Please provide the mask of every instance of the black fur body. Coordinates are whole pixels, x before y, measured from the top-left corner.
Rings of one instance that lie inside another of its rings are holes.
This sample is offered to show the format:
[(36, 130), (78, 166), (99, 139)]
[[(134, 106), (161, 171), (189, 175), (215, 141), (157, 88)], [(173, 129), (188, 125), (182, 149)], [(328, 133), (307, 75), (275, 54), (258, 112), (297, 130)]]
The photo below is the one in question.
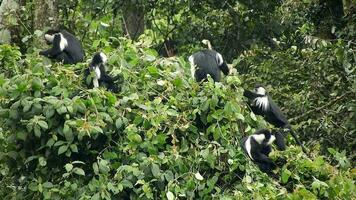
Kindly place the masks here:
[(45, 33), (45, 39), (48, 45), (53, 45), (50, 49), (42, 51), (39, 54), (55, 60), (59, 62), (63, 62), (65, 64), (75, 64), (79, 62), (82, 62), (84, 58), (84, 51), (80, 42), (75, 36), (65, 30), (50, 30)]
[[(288, 120), (277, 105), (271, 98), (267, 93), (264, 87), (257, 85), (252, 93), (252, 91), (245, 90), (243, 94), (244, 96), (248, 98), (249, 104), (249, 105), (254, 113), (254, 114), (263, 116), (266, 121), (278, 128), (282, 128), (285, 129), (292, 134), (293, 137), (296, 141), (301, 147), (303, 151), (307, 154), (307, 151), (303, 144), (301, 143), (292, 129), (288, 121)], [(278, 133), (277, 138), (277, 142), (281, 141), (283, 139), (284, 141), (284, 138), (280, 138), (278, 137), (283, 137), (285, 136), (280, 133)]]
[[(85, 70), (84, 75), (84, 80), (88, 87), (89, 88), (100, 87), (98, 86), (104, 87), (113, 92), (118, 92), (119, 90), (118, 84), (114, 83), (122, 78), (120, 76), (112, 77), (108, 74), (107, 74), (105, 65), (107, 60), (107, 59), (106, 55), (100, 52), (97, 52), (93, 57), (91, 63), (90, 63), (88, 68)], [(94, 76), (90, 76), (93, 71)]]
[[(276, 139), (276, 135), (272, 134), (269, 130), (265, 129), (262, 129), (257, 131), (253, 134), (249, 136), (242, 138), (241, 145), (241, 146), (244, 151), (249, 157), (260, 169), (262, 171), (268, 173), (272, 173), (270, 172), (276, 168), (276, 167), (275, 163), (269, 158), (269, 154), (272, 150), (271, 146), (274, 141), (275, 143)], [(278, 148), (279, 149), (283, 150), (285, 149), (284, 140), (276, 143)]]
[(189, 61), (191, 66), (191, 72), (193, 79), (194, 77), (197, 82), (199, 82), (203, 80), (207, 80), (207, 75), (210, 75), (214, 81), (219, 82), (221, 79), (221, 71), (226, 75), (230, 74), (229, 73), (229, 69), (226, 63), (223, 59), (220, 53), (210, 49), (206, 49), (196, 52), (189, 57)]
[[(264, 94), (264, 95), (255, 93), (247, 90), (244, 91), (244, 96), (248, 98), (251, 109), (256, 115), (260, 115), (264, 117), (266, 121), (275, 126), (279, 128), (288, 128), (289, 124), (287, 119), (284, 115), (280, 109), (274, 102), (268, 94)], [(263, 99), (264, 97), (265, 99), (261, 101), (265, 101), (266, 105), (262, 105), (257, 102), (259, 98)]]

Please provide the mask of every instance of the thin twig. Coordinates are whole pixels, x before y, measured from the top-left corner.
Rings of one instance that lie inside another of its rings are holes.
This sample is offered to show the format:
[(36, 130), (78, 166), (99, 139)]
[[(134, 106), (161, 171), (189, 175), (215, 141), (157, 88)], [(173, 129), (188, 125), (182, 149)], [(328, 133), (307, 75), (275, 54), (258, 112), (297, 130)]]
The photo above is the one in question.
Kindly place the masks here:
[(339, 100), (343, 98), (349, 94), (353, 92), (351, 91), (349, 91), (340, 96), (336, 98), (324, 105), (320, 107), (318, 107), (314, 109), (310, 110), (303, 114), (296, 117), (292, 118), (289, 120), (290, 122), (295, 121), (298, 119), (302, 118), (310, 114), (311, 113), (319, 111), (331, 105)]

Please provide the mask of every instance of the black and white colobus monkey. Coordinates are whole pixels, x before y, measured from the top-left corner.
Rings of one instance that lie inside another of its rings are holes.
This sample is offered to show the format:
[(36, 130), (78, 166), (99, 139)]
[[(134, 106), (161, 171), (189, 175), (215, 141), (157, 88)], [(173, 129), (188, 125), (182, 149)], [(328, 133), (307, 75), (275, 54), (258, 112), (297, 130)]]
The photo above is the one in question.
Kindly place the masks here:
[(257, 131), (253, 134), (249, 136), (242, 138), (241, 145), (242, 148), (252, 161), (259, 167), (261, 171), (268, 173), (269, 173), (276, 168), (275, 164), (268, 156), (272, 149), (271, 148), (272, 143), (276, 141), (276, 144), (279, 150), (285, 150), (285, 145), (284, 140), (279, 140), (278, 142), (277, 137), (284, 139), (275, 134), (279, 134), (281, 133), (272, 134), (269, 130), (265, 129), (262, 129)]
[(59, 62), (63, 62), (65, 64), (75, 64), (84, 60), (84, 52), (81, 44), (79, 40), (73, 35), (65, 30), (49, 30), (45, 33), (44, 37), (48, 45), (52, 45), (52, 48), (40, 52), (39, 54), (47, 57), (51, 59), (54, 59)]
[[(249, 104), (251, 108), (251, 109), (256, 115), (260, 115), (264, 117), (266, 121), (278, 128), (284, 128), (289, 130), (296, 141), (301, 147), (303, 151), (307, 154), (307, 152), (304, 146), (299, 140), (296, 136), (291, 127), (287, 119), (280, 109), (274, 102), (271, 98), (267, 93), (266, 89), (262, 86), (261, 85), (257, 85), (254, 90), (253, 92), (246, 90), (244, 91), (243, 95), (249, 99)], [(282, 134), (281, 137), (283, 137)], [(277, 139), (280, 140), (280, 138)]]
[[(105, 64), (106, 66), (107, 61), (107, 57), (104, 53), (100, 52), (96, 53), (95, 53), (89, 66), (85, 71), (84, 74), (84, 80), (86, 84), (87, 84), (89, 88), (95, 88), (101, 86), (105, 87), (109, 90), (113, 91), (114, 92), (118, 92), (120, 88), (116, 85), (115, 81), (119, 80), (121, 78), (118, 76), (114, 77), (114, 78), (107, 74)], [(93, 70), (95, 76), (91, 77), (90, 75)]]
[(191, 67), (191, 74), (194, 79), (199, 82), (203, 80), (207, 80), (207, 75), (210, 75), (214, 81), (219, 82), (221, 79), (221, 71), (226, 75), (230, 74), (229, 73), (229, 69), (221, 54), (213, 50), (212, 49), (210, 42), (207, 40), (203, 40), (203, 43), (208, 45), (208, 49), (201, 50), (191, 55), (188, 60), (189, 60)]

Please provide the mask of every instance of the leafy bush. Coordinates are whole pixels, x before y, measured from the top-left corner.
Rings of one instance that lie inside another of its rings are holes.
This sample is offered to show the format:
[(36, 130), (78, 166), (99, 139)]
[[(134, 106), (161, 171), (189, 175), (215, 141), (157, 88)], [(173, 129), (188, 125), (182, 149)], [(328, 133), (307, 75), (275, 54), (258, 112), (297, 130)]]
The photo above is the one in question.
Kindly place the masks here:
[[(188, 78), (188, 67), (183, 58), (160, 59), (154, 50), (130, 42), (126, 40), (121, 40), (121, 46), (111, 53), (109, 63), (114, 73), (121, 73), (125, 80), (120, 93), (114, 94), (101, 88), (88, 90), (82, 83), (82, 73), (84, 65), (64, 66), (58, 64), (46, 65), (34, 54), (15, 62), (24, 63), (21, 70), (10, 73), (3, 73), (0, 77), (0, 122), (2, 129), (0, 129), (0, 181), (0, 195), (6, 199), (121, 199), (125, 198), (140, 199), (165, 199), (186, 198), (190, 199), (233, 198), (259, 198), (296, 199), (302, 197), (308, 199), (325, 198), (338, 199), (355, 197), (354, 180), (354, 172), (349, 171), (349, 167), (336, 168), (331, 165), (320, 155), (311, 160), (304, 155), (300, 148), (291, 144), (286, 152), (275, 152), (270, 156), (276, 161), (278, 156), (288, 161), (275, 172), (281, 176), (280, 181), (260, 172), (243, 153), (239, 146), (239, 140), (244, 136), (253, 132), (258, 128), (267, 126), (264, 121), (250, 112), (243, 100), (240, 76), (230, 76), (222, 83), (207, 82), (199, 84)], [(3, 56), (18, 56), (17, 47), (1, 46), (7, 51), (0, 51)], [(5, 65), (10, 67), (9, 61), (5, 60)]]
[(267, 85), (272, 96), (284, 110), (300, 136), (306, 141), (316, 143), (316, 141), (321, 142), (324, 153), (328, 147), (340, 148), (347, 151), (351, 156), (354, 152), (353, 145), (352, 139), (356, 129), (354, 121), (356, 120), (355, 109), (355, 83), (355, 55), (351, 44), (347, 44), (341, 40), (334, 43), (328, 42), (319, 38), (310, 39), (311, 43), (297, 45), (298, 42), (291, 46), (283, 46), (287, 43), (283, 39), (275, 41), (279, 46), (275, 49), (259, 47), (249, 51), (239, 57), (235, 62), (239, 71), (244, 74), (244, 82), (250, 87), (257, 82), (263, 83)]

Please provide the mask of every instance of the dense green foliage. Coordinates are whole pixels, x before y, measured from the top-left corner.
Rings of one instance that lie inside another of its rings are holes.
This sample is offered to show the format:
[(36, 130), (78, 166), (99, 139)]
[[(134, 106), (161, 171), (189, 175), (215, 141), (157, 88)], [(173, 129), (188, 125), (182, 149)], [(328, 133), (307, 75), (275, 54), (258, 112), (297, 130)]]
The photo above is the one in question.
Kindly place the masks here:
[[(102, 89), (87, 90), (82, 87), (81, 66), (43, 65), (38, 56), (30, 55), (24, 60), (17, 59), (18, 49), (7, 46), (2, 46), (4, 57), (13, 58), (5, 63), (16, 63), (22, 67), (15, 75), (5, 74), (1, 75), (1, 117), (2, 121), (1, 174), (2, 178), (1, 197), (23, 198), (76, 199), (121, 198), (126, 195), (136, 198), (163, 198), (184, 197), (189, 198), (232, 197), (259, 198), (268, 196), (274, 198), (289, 199), (325, 197), (346, 199), (354, 195), (353, 174), (348, 170), (350, 165), (345, 156), (331, 149), (339, 163), (337, 167), (333, 167), (320, 155), (311, 160), (302, 153), (300, 149), (291, 144), (286, 152), (274, 152), (272, 158), (282, 157), (289, 162), (277, 170), (280, 178), (276, 180), (262, 173), (246, 158), (239, 146), (239, 141), (244, 135), (252, 133), (256, 128), (266, 126), (262, 119), (253, 115), (242, 100), (241, 82), (239, 76), (229, 76), (223, 84), (208, 82), (200, 86), (187, 77), (187, 65), (183, 59), (159, 59), (154, 50), (134, 45), (123, 39), (120, 48), (112, 51), (109, 62), (114, 68), (113, 73), (120, 73), (126, 78), (119, 95), (115, 95)], [(208, 125), (207, 131), (195, 126), (196, 112)], [(236, 181), (234, 185), (229, 184)]]
[[(351, 8), (343, 11), (341, 1), (316, 0), (288, 1), (195, 1), (139, 0), (77, 1), (60, 1), (60, 22), (81, 38), (88, 60), (95, 51), (104, 51), (109, 57), (108, 68), (112, 75), (123, 75), (124, 81), (118, 94), (112, 93), (102, 88), (88, 90), (83, 82), (83, 72), (89, 61), (73, 65), (64, 65), (52, 62), (38, 55), (38, 48), (31, 42), (41, 37), (42, 30), (33, 30), (30, 24), (32, 4), (28, 2), (17, 17), (18, 32), (23, 37), (14, 45), (0, 45), (0, 183), (0, 196), (4, 199), (128, 199), (257, 199), (356, 199), (354, 155), (356, 110), (355, 23), (356, 16)], [(252, 88), (255, 83), (264, 83), (273, 98), (287, 115), (295, 131), (310, 151), (310, 155), (304, 154), (291, 136), (287, 137), (288, 149), (282, 152), (275, 150), (269, 155), (278, 165), (274, 177), (270, 177), (259, 170), (243, 152), (240, 146), (240, 139), (260, 128), (272, 128), (262, 118), (251, 113), (242, 94), (243, 88)], [(232, 63), (237, 72), (224, 78), (221, 83), (206, 82), (199, 84), (191, 79), (186, 56), (201, 48), (201, 39), (209, 39), (226, 60)], [(146, 30), (136, 42), (122, 37), (121, 10), (129, 6), (128, 2), (140, 2), (145, 13)], [(161, 58), (162, 43), (168, 40), (176, 41), (179, 56), (169, 58)]]

